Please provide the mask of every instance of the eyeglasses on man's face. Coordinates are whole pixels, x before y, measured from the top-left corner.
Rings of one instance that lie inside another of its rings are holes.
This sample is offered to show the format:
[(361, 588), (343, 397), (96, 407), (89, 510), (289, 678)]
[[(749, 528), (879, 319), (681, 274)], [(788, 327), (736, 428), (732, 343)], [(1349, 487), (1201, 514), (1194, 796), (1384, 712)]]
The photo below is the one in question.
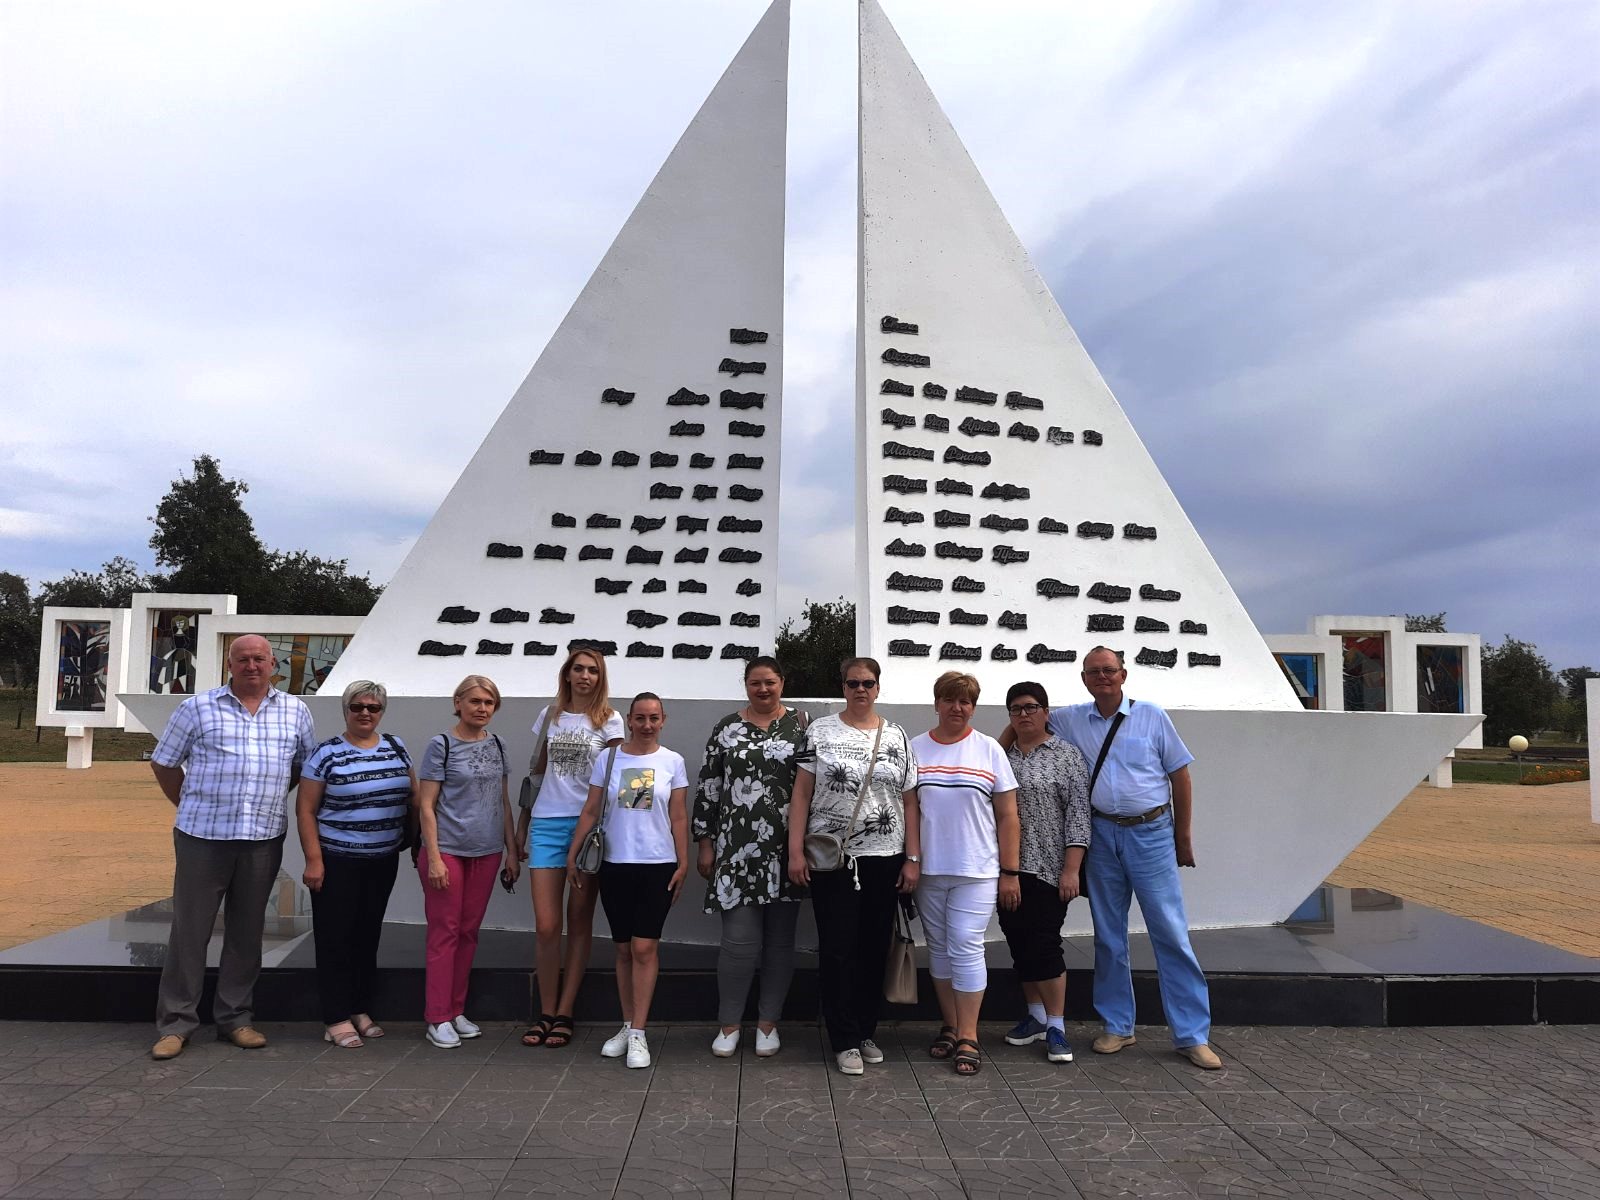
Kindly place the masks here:
[(1043, 706), (1036, 703), (1025, 703), (1009, 706), (1008, 711), (1011, 715), (1024, 717), (1033, 715), (1043, 711)]
[(350, 713), (366, 713), (377, 714), (384, 711), (384, 705), (375, 703), (352, 703), (349, 707)]
[(1081, 673), (1086, 677), (1110, 677), (1121, 673), (1123, 668), (1119, 666), (1115, 668), (1106, 667), (1094, 668), (1087, 668)]
[(870, 689), (876, 686), (878, 681), (873, 679), (846, 679), (843, 684), (848, 690)]

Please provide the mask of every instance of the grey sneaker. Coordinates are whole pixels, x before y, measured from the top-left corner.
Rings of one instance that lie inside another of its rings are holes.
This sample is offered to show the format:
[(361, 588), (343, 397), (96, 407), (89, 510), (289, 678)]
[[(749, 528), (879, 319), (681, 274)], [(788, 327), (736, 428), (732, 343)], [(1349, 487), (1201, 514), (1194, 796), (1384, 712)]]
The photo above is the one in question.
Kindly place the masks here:
[(842, 1074), (859, 1076), (864, 1074), (863, 1058), (860, 1050), (852, 1048), (839, 1052), (836, 1056), (836, 1062), (839, 1070)]
[(872, 1039), (863, 1039), (860, 1048), (860, 1057), (865, 1064), (880, 1064), (886, 1059), (883, 1052)]

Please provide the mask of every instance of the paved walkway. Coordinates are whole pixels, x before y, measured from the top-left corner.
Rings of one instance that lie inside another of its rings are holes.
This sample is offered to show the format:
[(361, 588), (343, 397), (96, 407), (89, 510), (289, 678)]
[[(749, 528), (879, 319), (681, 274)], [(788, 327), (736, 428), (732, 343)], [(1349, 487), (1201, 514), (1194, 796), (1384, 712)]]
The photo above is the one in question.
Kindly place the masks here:
[(1600, 1196), (1600, 1026), (1433, 1030), (1228, 1028), (1213, 1035), (1228, 1069), (1201, 1073), (1168, 1051), (1164, 1029), (1140, 1029), (1138, 1045), (1110, 1058), (1083, 1053), (1074, 1065), (1047, 1065), (1036, 1048), (1007, 1048), (986, 1028), (990, 1062), (970, 1081), (925, 1058), (926, 1025), (884, 1030), (885, 1063), (852, 1080), (827, 1069), (816, 1030), (790, 1026), (777, 1058), (712, 1059), (707, 1027), (653, 1030), (654, 1067), (631, 1071), (595, 1051), (608, 1030), (585, 1029), (570, 1051), (524, 1050), (504, 1026), (453, 1052), (427, 1047), (411, 1024), (357, 1052), (326, 1047), (313, 1027), (267, 1027), (272, 1045), (252, 1053), (204, 1040), (169, 1064), (149, 1061), (146, 1026), (11, 1025), (0, 1031), (0, 1197), (19, 1198), (172, 1197), (195, 1200), (295, 1197), (755, 1196), (1034, 1197), (1186, 1197), (1576, 1198)]
[(1547, 785), (1458, 784), (1451, 789), (1417, 788), (1340, 866), (1329, 882), (1348, 887), (1371, 887), (1580, 954), (1600, 958), (1600, 826), (1590, 822), (1588, 782)]

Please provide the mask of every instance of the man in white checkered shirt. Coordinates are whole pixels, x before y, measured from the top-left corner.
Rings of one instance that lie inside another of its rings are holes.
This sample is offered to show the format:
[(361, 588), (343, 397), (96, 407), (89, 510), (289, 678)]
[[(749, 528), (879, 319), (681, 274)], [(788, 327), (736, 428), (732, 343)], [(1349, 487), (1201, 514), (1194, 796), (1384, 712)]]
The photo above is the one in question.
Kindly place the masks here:
[(227, 658), (231, 683), (186, 699), (169, 721), (152, 756), (153, 771), (161, 789), (177, 809), (172, 923), (159, 991), (154, 1059), (177, 1057), (197, 1028), (207, 946), (219, 907), (226, 900), (223, 943), (213, 1010), (219, 1037), (243, 1048), (262, 1048), (267, 1039), (252, 1026), (253, 990), (260, 970), (265, 907), (280, 866), (287, 821), (287, 793), (298, 783), (301, 766), (316, 745), (311, 715), (304, 702), (271, 686), (277, 662), (265, 637), (244, 634), (230, 645)]

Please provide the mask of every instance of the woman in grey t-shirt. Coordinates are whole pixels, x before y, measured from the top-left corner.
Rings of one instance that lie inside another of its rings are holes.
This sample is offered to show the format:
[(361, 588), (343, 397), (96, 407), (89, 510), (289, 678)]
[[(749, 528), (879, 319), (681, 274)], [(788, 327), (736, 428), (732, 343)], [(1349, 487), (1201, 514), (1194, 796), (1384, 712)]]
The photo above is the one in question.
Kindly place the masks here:
[(420, 823), (424, 851), (418, 862), (424, 891), (427, 932), (425, 1002), (426, 1038), (440, 1048), (458, 1047), (462, 1038), (479, 1037), (480, 1029), (464, 1015), (468, 979), (481, 925), (496, 877), (502, 870), (513, 882), (520, 871), (507, 783), (507, 758), (502, 740), (487, 729), (502, 700), (494, 681), (480, 675), (468, 675), (452, 696), (458, 720), (452, 729), (429, 740), (418, 771)]

